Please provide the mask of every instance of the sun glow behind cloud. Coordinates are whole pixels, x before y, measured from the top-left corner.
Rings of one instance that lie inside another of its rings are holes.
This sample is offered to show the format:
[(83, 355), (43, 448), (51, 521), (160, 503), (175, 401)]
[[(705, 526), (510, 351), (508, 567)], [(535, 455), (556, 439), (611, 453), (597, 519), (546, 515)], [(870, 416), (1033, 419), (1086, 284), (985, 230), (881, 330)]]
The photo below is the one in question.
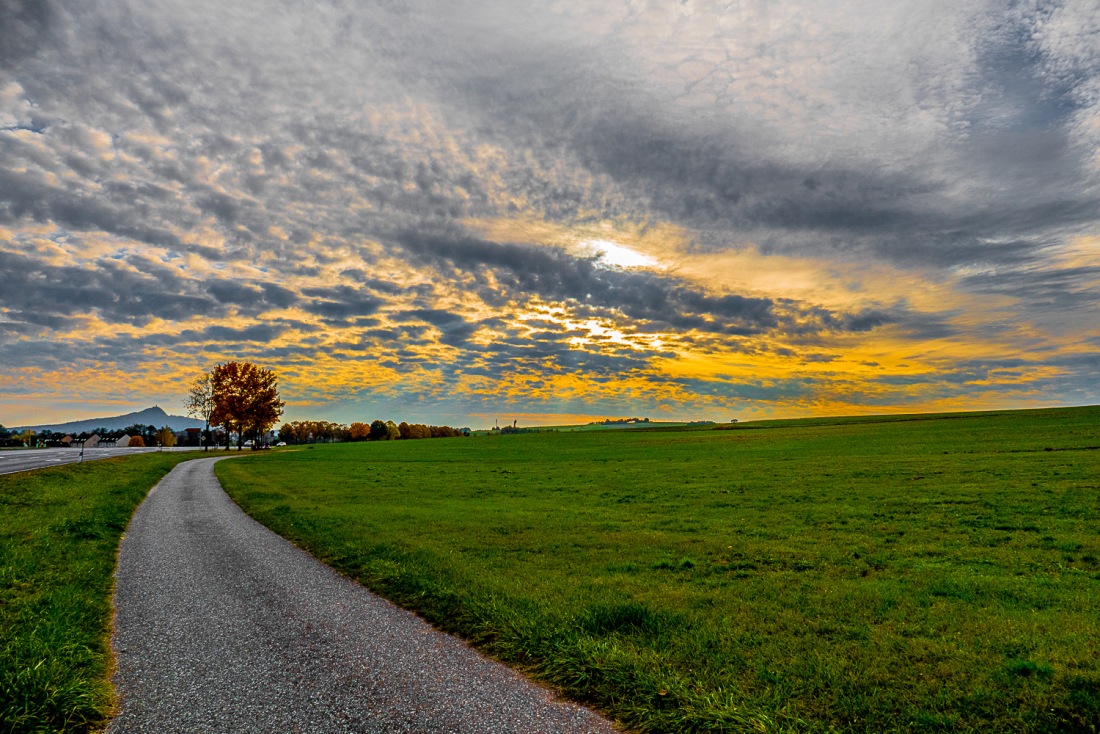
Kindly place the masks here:
[(650, 268), (658, 266), (658, 261), (654, 258), (625, 246), (606, 240), (587, 240), (582, 243), (582, 252), (587, 251), (598, 258), (600, 262), (611, 266), (625, 268)]
[(643, 415), (718, 418), (1096, 402), (1100, 321), (1097, 140), (1097, 18), (1071, 6), (1008, 9), (989, 3), (831, 4), (809, 14), (799, 1), (723, 7), (699, 2), (631, 10), (617, 4), (562, 2), (550, 10), (505, 3), (406, 3), (402, 9), (305, 4), (166, 2), (126, 10), (95, 0), (72, 7), (46, 4), (44, 13), (0, 20), (0, 422), (9, 425), (70, 416), (74, 407), (172, 405), (192, 375), (221, 359), (252, 359), (281, 373), (291, 417), (398, 418), (457, 423), (500, 417)]

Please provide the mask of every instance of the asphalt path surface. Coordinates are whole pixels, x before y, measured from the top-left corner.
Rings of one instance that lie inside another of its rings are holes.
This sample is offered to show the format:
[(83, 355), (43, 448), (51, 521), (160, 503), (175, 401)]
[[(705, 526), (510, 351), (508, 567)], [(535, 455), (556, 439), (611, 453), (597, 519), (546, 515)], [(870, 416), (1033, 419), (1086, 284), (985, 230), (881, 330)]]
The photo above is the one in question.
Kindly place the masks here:
[[(79, 447), (71, 448), (23, 449), (13, 449), (0, 451), (0, 475), (32, 470), (65, 464), (81, 462), (81, 451)], [(83, 461), (87, 461), (159, 451), (196, 451), (196, 447), (185, 447), (163, 448), (93, 447), (84, 450)]]
[(225, 495), (213, 473), (214, 458), (183, 462), (159, 483), (136, 512), (121, 545), (117, 576), (115, 649), (119, 666), (115, 679), (121, 695), (121, 712), (108, 729), (109, 734), (144, 732), (374, 732), (563, 734), (615, 732), (611, 724), (584, 708), (558, 700), (547, 691), (350, 581), (249, 518)]

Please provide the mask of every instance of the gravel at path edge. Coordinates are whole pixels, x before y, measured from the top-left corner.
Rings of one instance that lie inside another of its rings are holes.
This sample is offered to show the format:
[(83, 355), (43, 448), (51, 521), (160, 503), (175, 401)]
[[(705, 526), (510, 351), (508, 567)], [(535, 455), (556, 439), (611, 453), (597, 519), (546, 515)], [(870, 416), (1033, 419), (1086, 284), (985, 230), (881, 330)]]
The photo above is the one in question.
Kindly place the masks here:
[(114, 680), (121, 694), (121, 713), (109, 726), (108, 734), (195, 732), (369, 732), (565, 734), (615, 732), (611, 723), (582, 707), (560, 701), (554, 695), (340, 575), (245, 515), (224, 493), (213, 472), (214, 458), (181, 463), (155, 487), (136, 513), (122, 542), (117, 575), (115, 652), (120, 666)]

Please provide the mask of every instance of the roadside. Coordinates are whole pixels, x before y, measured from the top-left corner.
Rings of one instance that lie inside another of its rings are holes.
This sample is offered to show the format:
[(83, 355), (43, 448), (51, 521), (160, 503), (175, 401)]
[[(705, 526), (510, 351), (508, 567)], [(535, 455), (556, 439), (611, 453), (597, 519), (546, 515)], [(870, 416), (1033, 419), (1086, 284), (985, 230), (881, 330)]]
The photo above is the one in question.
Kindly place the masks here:
[(104, 725), (115, 701), (109, 678), (110, 666), (111, 593), (119, 541), (137, 505), (172, 467), (190, 457), (186, 453), (150, 451), (121, 460), (97, 461), (83, 465), (57, 466), (0, 477), (0, 597), (0, 732), (92, 731)]
[(99, 447), (87, 449), (82, 453), (79, 447), (69, 448), (34, 448), (12, 449), (0, 452), (0, 475), (10, 474), (56, 466), (88, 462), (105, 459), (153, 453), (200, 452), (201, 448), (189, 447), (146, 447), (142, 448), (116, 447)]

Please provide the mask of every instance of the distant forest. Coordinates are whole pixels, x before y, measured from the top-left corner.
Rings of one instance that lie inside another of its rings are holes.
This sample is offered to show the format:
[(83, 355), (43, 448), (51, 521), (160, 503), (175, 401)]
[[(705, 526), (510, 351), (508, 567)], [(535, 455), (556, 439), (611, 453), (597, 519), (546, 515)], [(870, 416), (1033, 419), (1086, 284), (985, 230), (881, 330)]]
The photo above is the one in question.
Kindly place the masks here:
[(319, 443), (357, 441), (403, 440), (468, 436), (471, 429), (420, 424), (398, 423), (378, 419), (370, 423), (356, 422), (347, 425), (325, 421), (295, 421), (283, 424), (278, 431), (278, 440), (291, 444)]

